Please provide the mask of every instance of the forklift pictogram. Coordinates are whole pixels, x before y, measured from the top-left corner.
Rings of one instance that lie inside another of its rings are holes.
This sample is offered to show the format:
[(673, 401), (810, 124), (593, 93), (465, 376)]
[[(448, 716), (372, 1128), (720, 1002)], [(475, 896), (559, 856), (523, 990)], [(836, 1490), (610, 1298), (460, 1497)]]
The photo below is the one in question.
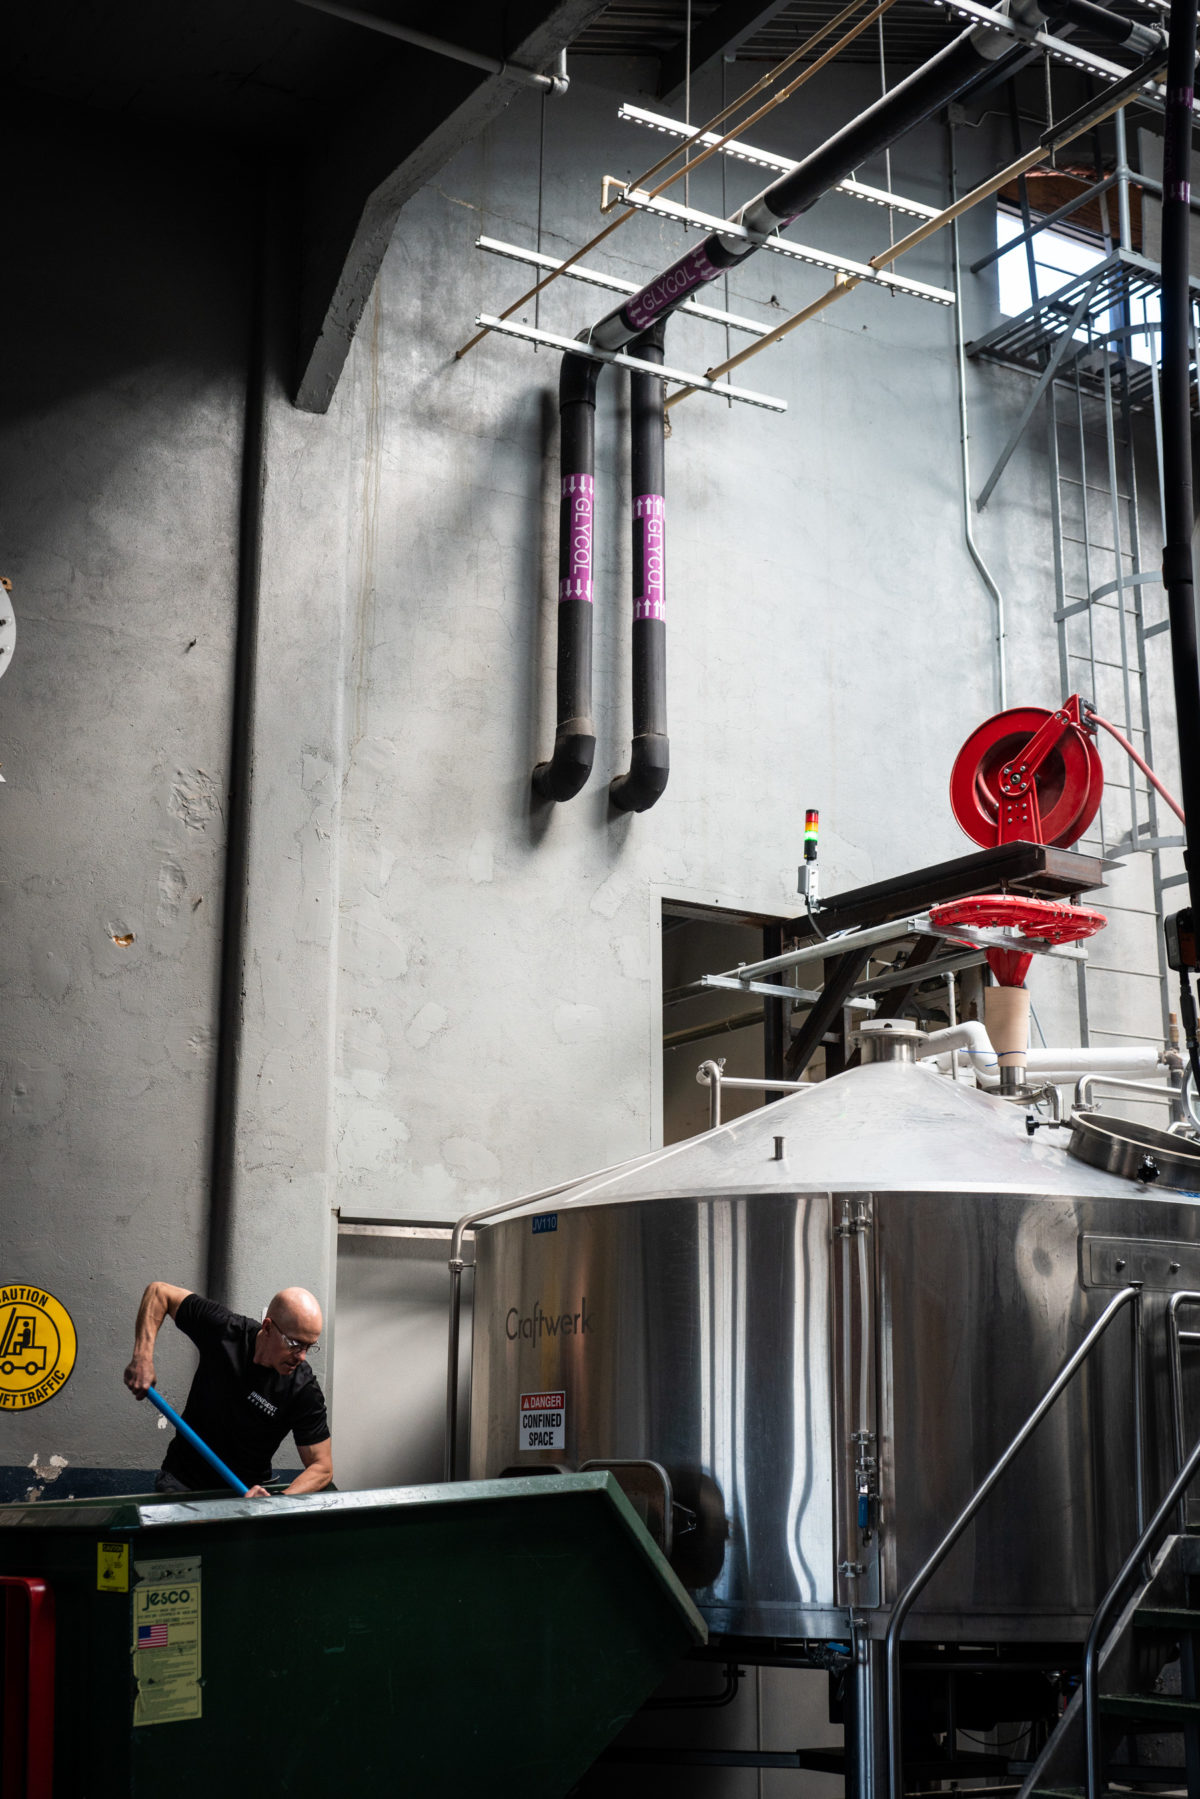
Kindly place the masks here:
[(0, 1342), (0, 1373), (8, 1377), (19, 1367), (29, 1376), (46, 1370), (47, 1348), (37, 1342), (38, 1313), (13, 1307), (10, 1311)]

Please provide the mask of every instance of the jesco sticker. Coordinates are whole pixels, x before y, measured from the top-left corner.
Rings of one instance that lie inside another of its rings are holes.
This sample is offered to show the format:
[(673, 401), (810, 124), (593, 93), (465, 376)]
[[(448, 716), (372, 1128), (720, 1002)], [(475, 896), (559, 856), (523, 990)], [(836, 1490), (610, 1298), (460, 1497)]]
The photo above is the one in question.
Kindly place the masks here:
[(40, 1288), (24, 1286), (0, 1287), (0, 1409), (16, 1410), (32, 1408), (55, 1396), (73, 1371), (78, 1343), (72, 1319), (60, 1301)]

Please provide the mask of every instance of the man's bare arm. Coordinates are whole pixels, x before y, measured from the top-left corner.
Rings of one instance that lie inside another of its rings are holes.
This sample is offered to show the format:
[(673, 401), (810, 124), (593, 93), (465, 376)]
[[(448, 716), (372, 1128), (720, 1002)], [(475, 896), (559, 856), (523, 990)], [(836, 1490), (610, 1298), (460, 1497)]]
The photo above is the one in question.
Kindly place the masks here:
[(332, 1449), (331, 1437), (322, 1442), (306, 1446), (297, 1446), (303, 1466), (302, 1472), (285, 1490), (286, 1495), (293, 1496), (320, 1491), (331, 1483), (333, 1476)]
[(133, 1355), (124, 1373), (124, 1382), (136, 1399), (143, 1400), (155, 1377), (153, 1354), (158, 1332), (168, 1313), (173, 1320), (179, 1307), (191, 1290), (154, 1280), (145, 1289), (137, 1314)]

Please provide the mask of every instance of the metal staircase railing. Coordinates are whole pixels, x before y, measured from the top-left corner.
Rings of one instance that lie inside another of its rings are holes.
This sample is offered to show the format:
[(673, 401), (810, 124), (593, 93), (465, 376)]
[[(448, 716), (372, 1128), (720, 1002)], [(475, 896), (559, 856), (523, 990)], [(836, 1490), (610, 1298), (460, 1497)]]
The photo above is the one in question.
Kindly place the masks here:
[[(1132, 1306), (1132, 1345), (1138, 1545), (1122, 1570), (1121, 1581), (1146, 1551), (1142, 1546), (1152, 1527), (1143, 1528), (1145, 1506), (1143, 1308), (1141, 1283), (1132, 1283), (1119, 1291), (1075, 1350), (920, 1570), (916, 1573), (895, 1602), (886, 1636), (888, 1760), (890, 1799), (903, 1799), (903, 1751), (901, 1725), (899, 1649), (904, 1623), (914, 1603), (1034, 1431), (1085, 1362), (1120, 1310)], [(1200, 1459), (1199, 1442), (1185, 1471), (1189, 1479)], [(1186, 1482), (1181, 1479), (1172, 1489), (1171, 1504), (1175, 1503)], [(1170, 1507), (1164, 1502), (1151, 1522), (1153, 1526)], [(1089, 1786), (1088, 1799), (1098, 1799), (1098, 1793)], [(1107, 1605), (1114, 1588), (1101, 1604)]]
[(1086, 1799), (1100, 1799), (1103, 1787), (1103, 1762), (1098, 1684), (1101, 1640), (1106, 1622), (1127, 1584), (1153, 1550), (1159, 1538), (1167, 1533), (1172, 1514), (1200, 1466), (1200, 1443), (1198, 1439), (1185, 1463), (1149, 1522), (1144, 1528), (1097, 1609), (1085, 1646), (1083, 1696), (1083, 1720), (1086, 1744)]

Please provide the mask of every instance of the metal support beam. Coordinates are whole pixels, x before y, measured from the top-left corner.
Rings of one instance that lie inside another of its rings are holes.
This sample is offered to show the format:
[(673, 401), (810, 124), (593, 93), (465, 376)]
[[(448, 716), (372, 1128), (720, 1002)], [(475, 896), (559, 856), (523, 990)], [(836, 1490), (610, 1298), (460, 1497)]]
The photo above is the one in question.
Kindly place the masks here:
[[(692, 31), (690, 74), (693, 81), (728, 56), (732, 58), (743, 43), (784, 10), (790, 0), (724, 0), (711, 15)], [(688, 46), (685, 38), (662, 57), (659, 98), (667, 98), (685, 85), (689, 73), (687, 59)]]
[(979, 511), (984, 509), (1000, 477), (1019, 444), (1027, 426), (1043, 396), (1048, 389), (1067, 353), (1074, 345), (1074, 335), (1090, 307), (1093, 293), (1099, 281), (1098, 275), (1088, 285), (1079, 299), (1033, 391), (976, 502)]
[(824, 989), (790, 1047), (785, 1058), (789, 1072), (795, 1079), (801, 1075), (822, 1043), (827, 1031), (839, 1021), (842, 1009), (869, 960), (870, 948), (867, 944), (829, 963)]

